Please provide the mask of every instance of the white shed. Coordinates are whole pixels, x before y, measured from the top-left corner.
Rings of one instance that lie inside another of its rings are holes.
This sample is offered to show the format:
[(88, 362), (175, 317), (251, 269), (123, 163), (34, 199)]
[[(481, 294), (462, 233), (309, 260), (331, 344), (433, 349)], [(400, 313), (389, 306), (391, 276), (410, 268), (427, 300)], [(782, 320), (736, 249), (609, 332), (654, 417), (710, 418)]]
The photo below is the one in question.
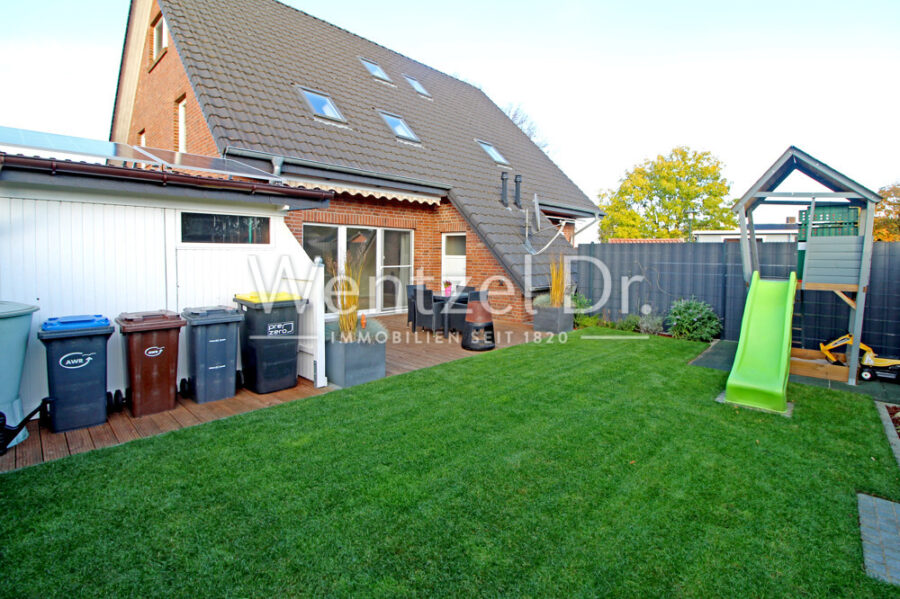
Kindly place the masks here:
[[(310, 300), (301, 317), (298, 374), (324, 387), (324, 274), (322, 265), (312, 262), (286, 225), (283, 216), (291, 210), (327, 207), (332, 192), (289, 188), (257, 181), (219, 179), (140, 168), (128, 168), (0, 154), (0, 299), (36, 305), (21, 388), (25, 412), (32, 410), (48, 392), (44, 348), (35, 335), (43, 321), (50, 317), (77, 314), (101, 314), (112, 319), (122, 312), (168, 309), (179, 312), (188, 306), (233, 305), (233, 294), (257, 291), (290, 291)], [(108, 390), (124, 390), (126, 381), (122, 339), (117, 331), (109, 341)], [(181, 335), (179, 379), (186, 377), (185, 334)]]

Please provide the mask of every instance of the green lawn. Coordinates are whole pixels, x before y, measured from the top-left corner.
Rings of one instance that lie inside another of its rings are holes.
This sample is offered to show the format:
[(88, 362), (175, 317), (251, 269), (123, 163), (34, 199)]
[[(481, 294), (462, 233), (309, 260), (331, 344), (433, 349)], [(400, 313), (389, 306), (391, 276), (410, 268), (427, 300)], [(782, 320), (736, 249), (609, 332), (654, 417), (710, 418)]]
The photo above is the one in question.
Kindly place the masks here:
[(811, 597), (885, 597), (899, 592), (865, 576), (856, 515), (857, 490), (900, 500), (900, 477), (873, 404), (867, 397), (792, 384), (788, 391), (796, 406), (793, 419), (719, 405), (712, 400), (724, 389), (726, 373), (686, 365), (705, 345), (661, 338), (644, 341), (589, 341), (573, 335), (567, 344), (518, 346), (326, 395), (0, 475), (0, 595), (9, 597), (90, 596), (420, 596)]

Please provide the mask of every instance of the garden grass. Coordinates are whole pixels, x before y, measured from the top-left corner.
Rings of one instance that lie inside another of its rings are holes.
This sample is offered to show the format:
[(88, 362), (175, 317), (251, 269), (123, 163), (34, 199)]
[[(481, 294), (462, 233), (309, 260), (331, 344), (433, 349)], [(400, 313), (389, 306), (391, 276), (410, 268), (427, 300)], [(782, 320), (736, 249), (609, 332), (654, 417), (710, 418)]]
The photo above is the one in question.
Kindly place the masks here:
[(657, 337), (645, 341), (585, 340), (576, 332), (567, 343), (521, 345), (348, 389), (0, 475), (0, 597), (156, 596), (167, 597), (402, 596), (819, 597), (882, 597), (900, 594), (895, 588), (865, 576), (857, 518), (856, 491), (900, 500), (900, 476), (872, 401), (865, 396), (794, 384), (787, 388), (796, 410), (790, 419), (715, 403), (728, 374), (687, 365), (706, 345)]

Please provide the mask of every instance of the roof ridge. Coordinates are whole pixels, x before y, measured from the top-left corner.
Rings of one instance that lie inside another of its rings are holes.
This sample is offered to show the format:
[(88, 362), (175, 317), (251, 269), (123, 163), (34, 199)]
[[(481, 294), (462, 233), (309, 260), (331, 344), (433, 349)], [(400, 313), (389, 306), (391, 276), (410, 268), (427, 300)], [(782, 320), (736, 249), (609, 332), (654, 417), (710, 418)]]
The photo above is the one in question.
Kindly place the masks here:
[(269, 2), (286, 7), (305, 16), (366, 42), (374, 45), (393, 54), (417, 64), (429, 70), (439, 74), (453, 79), (484, 93), (483, 89), (477, 85), (465, 80), (460, 77), (455, 76), (425, 64), (420, 61), (349, 30), (305, 11), (296, 7), (279, 0), (258, 0)]

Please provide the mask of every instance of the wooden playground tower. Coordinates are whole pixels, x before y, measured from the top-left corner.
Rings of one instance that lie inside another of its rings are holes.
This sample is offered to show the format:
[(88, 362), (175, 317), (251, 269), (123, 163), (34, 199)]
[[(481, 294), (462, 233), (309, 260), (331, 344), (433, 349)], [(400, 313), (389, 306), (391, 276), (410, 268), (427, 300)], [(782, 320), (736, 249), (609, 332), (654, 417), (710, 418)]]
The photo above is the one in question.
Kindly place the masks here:
[[(803, 291), (832, 292), (850, 306), (848, 331), (853, 337), (853, 343), (846, 355), (846, 382), (856, 386), (866, 297), (869, 285), (873, 243), (873, 229), (876, 206), (882, 200), (879, 195), (792, 145), (738, 201), (732, 209), (738, 214), (741, 231), (741, 255), (745, 282), (749, 286), (753, 271), (760, 271), (759, 254), (756, 239), (753, 216), (754, 210), (763, 204), (808, 206), (807, 217), (799, 226), (804, 229), (798, 237), (798, 288)], [(802, 359), (825, 358), (819, 351), (793, 350), (791, 365), (791, 373), (834, 379), (836, 370), (843, 375), (844, 367), (833, 366), (823, 369), (804, 367)], [(827, 209), (852, 207), (859, 210), (857, 231), (842, 230), (836, 235), (828, 235), (828, 217), (820, 217)], [(793, 171), (799, 171), (830, 190), (811, 192), (777, 192), (777, 188)]]

